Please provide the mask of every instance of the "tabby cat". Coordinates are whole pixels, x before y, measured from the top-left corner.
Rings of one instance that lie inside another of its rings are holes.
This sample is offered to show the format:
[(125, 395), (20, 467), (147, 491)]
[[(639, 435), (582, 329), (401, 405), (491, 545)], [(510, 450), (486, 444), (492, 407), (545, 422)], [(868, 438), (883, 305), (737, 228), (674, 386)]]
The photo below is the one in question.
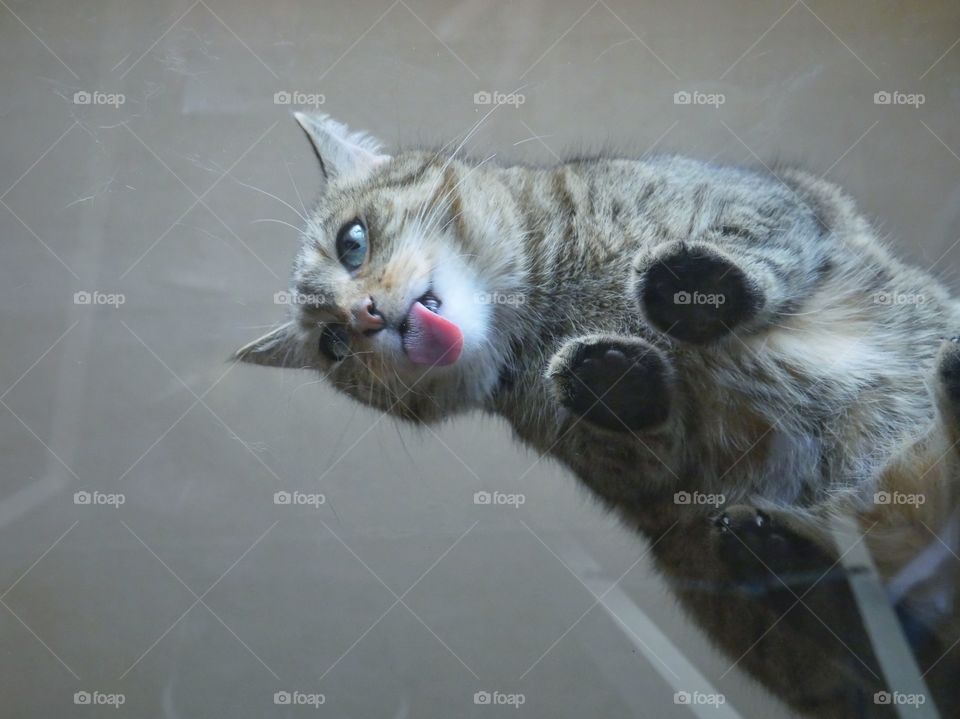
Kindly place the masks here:
[[(879, 518), (895, 537), (904, 523), (904, 508), (873, 502), (879, 491), (927, 491), (951, 498), (957, 458), (948, 451), (960, 426), (960, 350), (943, 339), (960, 329), (960, 307), (937, 281), (891, 257), (846, 194), (820, 178), (786, 167), (775, 175), (672, 156), (576, 159), (550, 167), (507, 166), (461, 158), (457, 152), (408, 151), (388, 156), (377, 141), (322, 114), (297, 114), (327, 178), (319, 202), (309, 217), (292, 275), (292, 316), (280, 327), (236, 352), (239, 359), (260, 364), (320, 370), (337, 389), (410, 422), (435, 422), (475, 408), (505, 417), (521, 441), (564, 462), (599, 498), (654, 543), (654, 554), (682, 601), (723, 647), (794, 706), (823, 715), (844, 715), (852, 691), (868, 693), (880, 684), (850, 663), (843, 646), (825, 654), (826, 631), (808, 616), (781, 620), (783, 596), (779, 587), (752, 592), (759, 579), (745, 546), (765, 571), (809, 577), (817, 569), (835, 573), (837, 554), (825, 529), (832, 515), (852, 513), (865, 523)], [(845, 647), (870, 658), (869, 641), (851, 636), (859, 622), (844, 578), (830, 575), (804, 601), (820, 615), (846, 616)], [(944, 502), (924, 505), (933, 529), (949, 514)], [(890, 554), (885, 576), (892, 576), (910, 557)], [(701, 502), (719, 497), (726, 513)]]

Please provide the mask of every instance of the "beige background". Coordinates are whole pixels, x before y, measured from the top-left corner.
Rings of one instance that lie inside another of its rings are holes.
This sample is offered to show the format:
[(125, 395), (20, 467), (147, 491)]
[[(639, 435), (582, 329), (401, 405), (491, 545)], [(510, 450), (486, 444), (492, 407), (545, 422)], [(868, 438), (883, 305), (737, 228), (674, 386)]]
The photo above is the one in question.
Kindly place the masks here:
[[(0, 689), (7, 716), (286, 716), (272, 698), (278, 689), (326, 695), (318, 716), (355, 717), (689, 717), (692, 710), (674, 704), (674, 691), (697, 689), (693, 666), (744, 716), (788, 715), (712, 648), (681, 613), (643, 559), (644, 545), (604, 515), (559, 467), (516, 446), (500, 421), (468, 417), (432, 431), (412, 431), (337, 397), (308, 374), (228, 366), (228, 353), (281, 317), (272, 293), (284, 288), (300, 218), (319, 186), (319, 172), (278, 91), (323, 94), (322, 110), (395, 144), (442, 144), (467, 132), (491, 107), (474, 105), (475, 91), (522, 92), (524, 104), (498, 106), (466, 145), (471, 154), (538, 162), (584, 150), (670, 150), (744, 164), (796, 161), (845, 185), (903, 254), (955, 285), (960, 236), (959, 5), (949, 3), (517, 1), (296, 2), (4, 0), (0, 5), (0, 300), (3, 315), (0, 357)], [(123, 710), (73, 706), (77, 690), (124, 693)], [(524, 693), (523, 710), (473, 705), (477, 690)], [(480, 489), (524, 493), (520, 509), (473, 505)], [(320, 509), (274, 505), (276, 490), (324, 493)], [(73, 504), (79, 490), (124, 494), (120, 508)], [(123, 293), (120, 307), (73, 304), (77, 291)], [(874, 104), (877, 91), (924, 94), (921, 107)], [(674, 104), (678, 91), (723, 94), (720, 107)], [(123, 105), (76, 104), (77, 92), (123, 93)]]

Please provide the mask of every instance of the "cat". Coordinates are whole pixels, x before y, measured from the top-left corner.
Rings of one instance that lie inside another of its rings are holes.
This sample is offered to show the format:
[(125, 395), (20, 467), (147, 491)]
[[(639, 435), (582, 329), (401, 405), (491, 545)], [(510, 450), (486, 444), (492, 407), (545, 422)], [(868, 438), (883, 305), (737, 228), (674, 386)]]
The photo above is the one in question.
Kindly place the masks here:
[[(827, 569), (836, 559), (824, 528), (831, 517), (849, 512), (862, 518), (877, 509), (874, 496), (892, 483), (906, 488), (921, 482), (919, 469), (945, 463), (932, 454), (960, 419), (929, 391), (930, 378), (950, 362), (944, 339), (960, 326), (960, 306), (934, 278), (893, 258), (849, 198), (835, 185), (797, 169), (779, 167), (776, 175), (667, 155), (639, 159), (579, 158), (548, 167), (503, 165), (425, 149), (386, 154), (380, 142), (319, 113), (295, 113), (319, 160), (326, 187), (307, 221), (291, 280), (292, 316), (278, 328), (237, 351), (237, 359), (265, 365), (319, 370), (337, 389), (408, 422), (431, 423), (474, 409), (502, 415), (522, 442), (561, 461), (604, 503), (650, 541), (662, 572), (677, 583), (679, 597), (719, 644), (736, 656), (755, 640), (757, 632), (728, 626), (738, 612), (775, 610), (780, 599), (740, 592), (753, 581), (729, 538), (763, 551), (771, 535)], [(802, 692), (794, 677), (777, 677), (762, 650), (747, 653), (742, 664), (796, 707), (836, 708), (853, 680), (826, 661), (809, 669), (822, 691)], [(785, 621), (769, 637), (815, 642), (808, 627)], [(739, 587), (736, 599), (722, 599), (683, 587), (703, 584)], [(822, 583), (816, 591), (832, 593), (821, 605), (840, 604), (841, 581)], [(952, 469), (936, 470), (949, 483)]]

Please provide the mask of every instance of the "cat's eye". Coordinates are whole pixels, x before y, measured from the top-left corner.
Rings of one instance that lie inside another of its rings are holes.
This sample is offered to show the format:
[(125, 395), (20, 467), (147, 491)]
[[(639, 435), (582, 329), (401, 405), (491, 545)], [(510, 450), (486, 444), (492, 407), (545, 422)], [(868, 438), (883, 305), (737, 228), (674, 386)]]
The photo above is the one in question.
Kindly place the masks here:
[(342, 325), (325, 325), (320, 335), (318, 349), (328, 359), (334, 362), (338, 362), (344, 359), (350, 354), (349, 343), (349, 338), (346, 326)]
[(338, 258), (345, 268), (351, 271), (358, 269), (365, 261), (368, 249), (368, 234), (366, 226), (358, 219), (354, 219), (342, 226), (338, 232), (336, 240), (336, 250)]

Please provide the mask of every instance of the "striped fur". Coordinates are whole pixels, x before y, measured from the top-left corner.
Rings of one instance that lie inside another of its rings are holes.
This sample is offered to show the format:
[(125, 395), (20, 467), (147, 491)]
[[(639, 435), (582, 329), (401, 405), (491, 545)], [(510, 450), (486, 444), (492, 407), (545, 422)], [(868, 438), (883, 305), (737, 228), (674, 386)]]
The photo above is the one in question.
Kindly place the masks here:
[[(365, 403), (412, 422), (434, 422), (474, 409), (506, 417), (520, 440), (566, 464), (594, 494), (657, 544), (655, 554), (684, 604), (723, 648), (738, 657), (780, 616), (775, 603), (738, 593), (736, 571), (730, 569), (705, 506), (677, 506), (675, 492), (722, 494), (728, 504), (762, 508), (829, 557), (826, 523), (833, 514), (853, 511), (863, 523), (880, 522), (871, 542), (885, 549), (884, 576), (893, 577), (923, 542), (891, 508), (878, 508), (872, 501), (877, 490), (921, 487), (945, 499), (925, 508), (932, 527), (943, 521), (957, 474), (948, 438), (957, 436), (930, 389), (942, 340), (960, 328), (960, 307), (933, 278), (892, 258), (846, 195), (833, 185), (800, 171), (786, 170), (777, 178), (745, 168), (720, 167), (674, 156), (627, 159), (600, 158), (535, 168), (456, 158), (441, 152), (411, 151), (387, 158), (377, 145), (322, 116), (301, 120), (325, 165), (328, 183), (309, 219), (292, 276), (292, 290), (319, 299), (295, 307), (288, 323), (237, 352), (247, 362), (319, 369), (336, 387)], [(579, 337), (598, 335), (643, 343), (672, 367), (670, 417), (647, 432), (610, 431), (574, 416), (558, 400), (557, 379)], [(723, 258), (747, 277), (764, 301), (742, 324), (717, 341), (690, 345), (653, 328), (642, 302), (646, 271), (678, 248), (702, 248)], [(850, 669), (842, 646), (824, 660), (824, 631), (808, 618), (781, 622), (742, 663), (794, 705), (817, 714), (842, 716), (851, 686), (872, 688), (859, 668)], [(393, 328), (369, 337), (352, 335), (350, 358), (332, 364), (316, 349), (323, 324), (349, 322), (349, 307), (371, 295), (392, 328), (429, 286), (444, 300), (441, 312), (464, 329), (464, 354), (455, 365), (425, 370), (406, 362)], [(353, 276), (338, 264), (333, 244), (338, 228), (357, 216), (370, 228), (371, 250), (366, 264)], [(844, 584), (827, 583), (810, 600), (838, 618), (854, 612)], [(816, 692), (795, 685), (799, 666)], [(847, 638), (869, 655), (864, 638)], [(716, 588), (732, 588), (718, 600)]]

